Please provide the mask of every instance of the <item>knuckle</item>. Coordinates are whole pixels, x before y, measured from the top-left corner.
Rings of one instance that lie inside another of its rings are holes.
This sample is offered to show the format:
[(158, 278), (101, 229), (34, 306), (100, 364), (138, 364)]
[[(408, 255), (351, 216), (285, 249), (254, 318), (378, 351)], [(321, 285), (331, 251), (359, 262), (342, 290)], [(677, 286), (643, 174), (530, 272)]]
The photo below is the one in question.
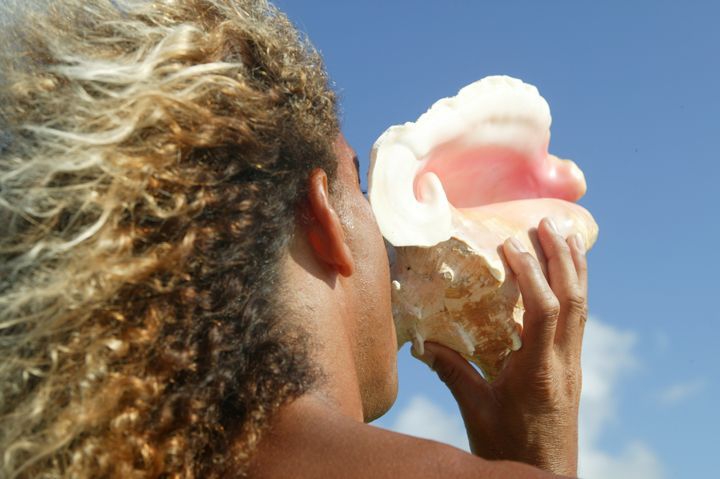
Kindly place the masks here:
[(579, 389), (582, 382), (582, 374), (580, 368), (570, 367), (565, 368), (565, 383), (570, 389), (574, 391)]
[(574, 368), (570, 367), (565, 370), (564, 381), (564, 392), (567, 397), (575, 399), (575, 398), (579, 398), (582, 388), (582, 374), (580, 368)]
[(559, 315), (560, 311), (560, 305), (558, 300), (555, 296), (550, 294), (546, 294), (540, 301), (540, 312), (543, 319), (548, 320), (556, 320)]
[(442, 367), (437, 369), (437, 373), (439, 378), (450, 388), (454, 387), (460, 382), (460, 378), (461, 374), (458, 368), (452, 367)]
[(540, 372), (534, 377), (533, 384), (533, 388), (538, 398), (542, 398), (544, 402), (558, 400), (558, 378), (554, 376), (550, 370), (545, 370)]
[(574, 292), (567, 297), (566, 301), (567, 305), (567, 309), (570, 314), (581, 317), (587, 317), (587, 303), (586, 298), (582, 295), (576, 292)]

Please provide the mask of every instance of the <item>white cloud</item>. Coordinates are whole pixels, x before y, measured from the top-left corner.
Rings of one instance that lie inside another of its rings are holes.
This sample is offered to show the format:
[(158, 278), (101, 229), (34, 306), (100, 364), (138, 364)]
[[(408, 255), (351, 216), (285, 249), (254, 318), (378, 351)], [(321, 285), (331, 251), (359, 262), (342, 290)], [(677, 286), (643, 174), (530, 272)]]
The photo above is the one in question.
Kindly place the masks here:
[(676, 384), (669, 387), (662, 391), (659, 396), (660, 402), (665, 405), (674, 405), (691, 398), (701, 393), (707, 387), (707, 380), (699, 378), (692, 381)]
[(641, 441), (632, 440), (623, 445), (619, 453), (611, 454), (603, 450), (599, 443), (606, 428), (618, 419), (618, 389), (624, 376), (633, 372), (639, 363), (633, 352), (636, 337), (633, 333), (617, 329), (594, 318), (587, 322), (583, 351), (583, 391), (581, 402), (579, 424), (580, 430), (579, 475), (586, 479), (604, 478), (623, 479), (659, 479), (664, 477), (662, 465), (653, 451)]
[(399, 414), (391, 429), (398, 432), (441, 442), (469, 451), (469, 445), (464, 426), (459, 414), (447, 412), (431, 401), (423, 396), (414, 396), (409, 403)]
[(606, 425), (610, 423), (616, 419), (617, 402), (614, 394), (620, 380), (623, 376), (637, 367), (637, 361), (632, 352), (636, 337), (630, 332), (622, 332), (592, 318), (587, 324), (584, 339), (582, 362), (583, 372), (583, 387), (580, 412), (580, 430), (581, 444), (591, 445), (597, 441)]
[[(603, 450), (600, 441), (608, 426), (618, 419), (617, 392), (623, 378), (637, 368), (638, 361), (634, 354), (635, 335), (630, 332), (622, 331), (592, 318), (587, 324), (583, 356), (583, 391), (580, 414), (580, 477), (587, 479), (626, 479), (660, 479), (665, 477), (662, 465), (654, 452), (642, 441), (631, 439), (621, 446), (619, 453), (611, 453)], [(460, 414), (455, 411), (449, 412), (422, 395), (415, 395), (398, 414), (395, 421), (389, 428), (398, 432), (435, 440), (468, 450), (468, 444)], [(677, 392), (667, 394), (672, 397), (685, 396), (685, 389), (677, 388)]]
[(581, 446), (579, 476), (585, 479), (603, 478), (622, 479), (628, 478), (637, 479), (657, 479), (665, 477), (662, 466), (654, 452), (641, 442), (631, 442), (626, 444), (621, 453), (616, 455), (611, 455), (594, 446), (586, 447)]

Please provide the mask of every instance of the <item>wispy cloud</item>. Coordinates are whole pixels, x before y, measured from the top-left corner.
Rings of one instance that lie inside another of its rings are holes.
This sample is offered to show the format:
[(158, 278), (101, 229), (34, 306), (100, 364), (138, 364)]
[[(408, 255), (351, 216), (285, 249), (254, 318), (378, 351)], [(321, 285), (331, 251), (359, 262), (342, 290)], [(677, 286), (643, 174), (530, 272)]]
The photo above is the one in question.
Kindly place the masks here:
[[(661, 479), (665, 477), (663, 467), (657, 456), (647, 444), (629, 437), (617, 453), (610, 453), (601, 447), (600, 442), (608, 426), (618, 419), (617, 391), (621, 387), (623, 379), (634, 371), (639, 362), (633, 351), (636, 339), (632, 332), (622, 331), (592, 318), (587, 325), (583, 357), (583, 395), (581, 399), (580, 422), (580, 476), (586, 479), (602, 479), (606, 478), (621, 479)], [(449, 411), (422, 395), (415, 395), (399, 413), (389, 428), (398, 432), (435, 440), (468, 450), (468, 444), (460, 414), (455, 411)], [(683, 396), (685, 389), (677, 388), (677, 392), (669, 395), (674, 397)]]
[(441, 442), (469, 451), (468, 440), (462, 420), (457, 412), (447, 412), (426, 397), (418, 395), (413, 397), (405, 408), (399, 414), (397, 418), (390, 428), (394, 431)]
[(621, 331), (592, 317), (586, 326), (585, 341), (583, 351), (583, 391), (581, 402), (579, 423), (580, 427), (579, 475), (587, 479), (603, 478), (624, 479), (659, 479), (665, 477), (662, 465), (654, 452), (644, 442), (631, 438), (625, 444), (621, 444), (620, 452), (612, 454), (602, 449), (600, 442), (608, 426), (618, 420), (618, 392), (624, 378), (632, 374), (639, 362), (633, 350), (636, 339), (632, 332)]
[(702, 378), (698, 378), (688, 382), (677, 383), (660, 392), (659, 399), (661, 403), (668, 406), (677, 404), (700, 394), (707, 386), (707, 381)]
[(665, 477), (664, 470), (655, 453), (644, 442), (628, 442), (619, 454), (610, 454), (592, 446), (581, 447), (580, 454), (580, 461), (579, 476), (584, 479), (604, 479), (608, 478), (617, 479), (659, 479)]

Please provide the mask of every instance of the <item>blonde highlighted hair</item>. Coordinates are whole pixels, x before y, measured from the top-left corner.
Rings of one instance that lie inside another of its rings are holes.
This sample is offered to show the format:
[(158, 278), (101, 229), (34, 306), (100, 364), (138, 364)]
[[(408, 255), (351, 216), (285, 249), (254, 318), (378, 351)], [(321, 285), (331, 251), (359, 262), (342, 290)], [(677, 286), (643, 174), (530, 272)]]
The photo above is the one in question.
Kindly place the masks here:
[(243, 472), (276, 407), (307, 389), (315, 378), (301, 334), (277, 319), (277, 264), (292, 233), (298, 204), (304, 194), (307, 174), (317, 166), (334, 176), (335, 162), (332, 145), (338, 130), (335, 101), (319, 55), (280, 12), (263, 0), (92, 1), (65, 0), (3, 13), (0, 93), (0, 477), (219, 477)]

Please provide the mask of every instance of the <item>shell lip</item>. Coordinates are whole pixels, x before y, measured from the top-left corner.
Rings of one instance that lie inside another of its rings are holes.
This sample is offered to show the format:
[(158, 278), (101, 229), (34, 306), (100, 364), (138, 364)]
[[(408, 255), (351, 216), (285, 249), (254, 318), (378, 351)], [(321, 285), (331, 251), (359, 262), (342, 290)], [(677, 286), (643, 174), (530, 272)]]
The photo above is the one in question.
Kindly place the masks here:
[[(555, 199), (575, 203), (586, 191), (585, 177), (571, 160), (562, 160), (548, 153), (551, 119), (549, 107), (535, 87), (509, 77), (497, 76), (483, 79), (460, 90), (457, 96), (439, 100), (416, 121), (390, 127), (377, 140), (372, 150), (368, 186), (368, 197), (383, 237), (394, 246), (432, 247), (452, 238), (465, 242), (470, 249), (487, 259), (492, 275), (502, 281), (505, 277), (505, 267), (496, 244), (481, 238), (489, 229), (493, 240), (501, 242), (522, 230), (526, 232), (536, 226), (542, 217), (530, 218), (535, 224), (528, 224), (511, 204), (517, 201)], [(585, 229), (597, 228), (589, 213), (583, 209), (572, 211), (574, 207), (536, 203), (542, 207), (553, 206), (549, 211), (559, 214), (564, 222), (585, 223)], [(492, 208), (497, 214), (483, 214), (484, 208)], [(591, 231), (585, 244), (595, 242)], [(509, 218), (517, 224), (506, 225)]]
[(450, 199), (439, 168), (425, 170), (433, 161), (433, 153), (450, 144), (460, 148), (494, 147), (528, 154), (547, 153), (551, 120), (549, 106), (534, 86), (508, 76), (490, 76), (462, 88), (455, 97), (444, 98), (436, 102), (414, 122), (408, 122), (390, 127), (375, 142), (371, 154), (368, 183), (368, 196), (383, 236), (395, 246), (432, 246), (450, 238), (452, 234), (453, 203), (463, 206), (458, 200), (464, 195), (450, 193)]

